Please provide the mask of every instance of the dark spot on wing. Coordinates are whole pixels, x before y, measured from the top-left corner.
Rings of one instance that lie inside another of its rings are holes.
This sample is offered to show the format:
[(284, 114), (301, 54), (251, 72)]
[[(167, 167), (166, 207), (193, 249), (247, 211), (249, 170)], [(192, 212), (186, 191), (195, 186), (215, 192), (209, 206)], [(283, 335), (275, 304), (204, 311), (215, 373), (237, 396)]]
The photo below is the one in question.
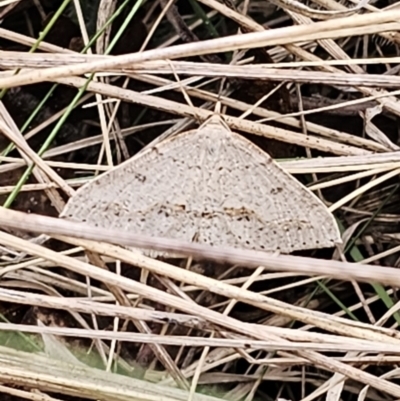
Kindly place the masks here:
[(283, 191), (283, 188), (279, 187), (275, 188), (272, 188), (270, 192), (271, 194), (276, 195)]
[(146, 176), (143, 175), (139, 173), (138, 173), (134, 175), (136, 176), (135, 177), (139, 182), (144, 183), (146, 180)]

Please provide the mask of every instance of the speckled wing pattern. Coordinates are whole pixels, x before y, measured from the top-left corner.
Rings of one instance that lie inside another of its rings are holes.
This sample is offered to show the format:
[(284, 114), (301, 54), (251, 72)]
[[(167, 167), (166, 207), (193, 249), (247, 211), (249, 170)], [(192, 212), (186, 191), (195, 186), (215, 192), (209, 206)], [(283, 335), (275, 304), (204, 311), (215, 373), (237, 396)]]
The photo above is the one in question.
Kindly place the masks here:
[(231, 131), (218, 116), (214, 116), (197, 130), (183, 133), (152, 147), (81, 187), (67, 204), (60, 217), (75, 221), (83, 221), (99, 227), (117, 229), (151, 236), (193, 241), (218, 246), (289, 253), (293, 251), (331, 247), (340, 242), (340, 234), (333, 216), (316, 196), (277, 164), (271, 157), (245, 138)]

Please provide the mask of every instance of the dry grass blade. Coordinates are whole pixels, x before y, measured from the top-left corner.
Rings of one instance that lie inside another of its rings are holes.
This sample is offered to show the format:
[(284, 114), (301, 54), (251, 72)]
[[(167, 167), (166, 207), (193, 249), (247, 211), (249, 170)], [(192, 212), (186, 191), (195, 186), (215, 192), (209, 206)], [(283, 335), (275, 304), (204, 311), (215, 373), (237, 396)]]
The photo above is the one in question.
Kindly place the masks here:
[[(136, 63), (133, 71), (144, 71), (156, 73), (158, 71), (163, 71), (173, 65), (177, 72), (182, 70), (185, 71), (193, 65), (197, 71), (210, 75), (209, 68), (215, 68), (215, 73), (232, 73), (237, 69), (251, 78), (256, 71), (259, 75), (264, 69), (275, 69), (279, 70), (283, 69), (292, 68), (294, 72), (302, 72), (294, 68), (304, 67), (345, 66), (358, 64), (361, 65), (382, 64), (395, 65), (399, 63), (400, 57), (395, 56), (393, 57), (378, 57), (345, 59), (325, 60), (314, 60), (265, 63), (255, 65), (251, 64), (247, 64), (245, 69), (240, 65), (230, 64), (225, 66), (225, 70), (220, 72), (219, 63), (208, 63), (190, 62), (175, 60), (166, 61), (164, 60), (140, 62)], [(95, 54), (90, 54), (63, 53), (61, 48), (57, 48), (58, 52), (48, 53), (30, 53), (0, 50), (0, 66), (6, 70), (18, 68), (25, 69), (33, 69), (60, 66), (67, 64), (74, 64), (87, 63), (98, 60), (111, 60), (114, 56)], [(377, 75), (377, 78), (383, 79), (382, 75)], [(129, 67), (122, 69), (129, 72)], [(3, 72), (4, 76), (7, 74)]]
[[(125, 67), (138, 62), (162, 59), (169, 59), (235, 50), (254, 47), (277, 45), (292, 43), (294, 37), (299, 42), (307, 40), (315, 40), (329, 38), (346, 37), (351, 33), (362, 34), (395, 30), (398, 25), (392, 22), (400, 18), (400, 10), (394, 10), (389, 12), (385, 12), (341, 18), (330, 21), (318, 22), (311, 25), (290, 27), (269, 31), (252, 33), (226, 38), (217, 39), (190, 44), (186, 44), (159, 50), (151, 50), (136, 54), (118, 56), (111, 60), (100, 60), (73, 66), (59, 67), (40, 71), (28, 72), (9, 78), (0, 78), (0, 87), (6, 88), (46, 81), (68, 76), (99, 72), (112, 68)], [(356, 33), (355, 28), (360, 28)]]
[[(400, 354), (400, 343), (394, 344), (384, 344), (373, 341), (360, 340), (347, 343), (343, 342), (339, 345), (337, 341), (329, 342), (329, 338), (321, 338), (322, 342), (297, 342), (283, 343), (279, 341), (270, 341), (254, 340), (247, 338), (202, 338), (191, 336), (175, 336), (104, 331), (100, 331), (84, 329), (62, 328), (26, 325), (7, 323), (0, 323), (0, 331), (10, 331), (41, 334), (43, 336), (64, 336), (78, 338), (90, 338), (106, 340), (116, 340), (126, 342), (138, 342), (146, 344), (162, 344), (166, 345), (179, 346), (184, 343), (189, 346), (202, 347), (206, 347), (233, 348), (237, 350), (245, 350), (252, 352), (259, 349), (269, 351), (318, 351), (333, 352), (335, 351), (348, 352), (387, 353)], [(62, 355), (60, 352), (59, 357), (53, 359), (60, 359), (70, 364), (84, 365), (70, 353)], [(45, 349), (47, 354), (54, 357), (55, 351)], [(54, 345), (63, 344), (55, 341)]]
[(362, 170), (389, 167), (396, 167), (400, 160), (400, 152), (387, 152), (380, 154), (370, 154), (362, 156), (334, 157), (315, 158), (311, 160), (295, 160), (283, 161), (282, 165), (292, 173), (298, 173), (309, 172), (312, 168), (317, 172), (346, 171), (357, 171)]
[[(177, 74), (191, 76), (196, 75), (206, 77), (237, 77), (245, 79), (259, 79), (277, 81), (290, 81), (300, 83), (324, 83), (330, 85), (344, 86), (361, 85), (367, 87), (400, 88), (400, 78), (392, 75), (388, 76), (376, 74), (345, 74), (338, 72), (315, 71), (312, 75), (307, 71), (286, 68), (291, 66), (298, 67), (300, 63), (291, 63), (283, 69), (280, 64), (254, 65), (231, 65), (174, 61), (168, 62), (160, 60), (140, 63), (135, 63), (134, 68), (123, 68), (122, 73), (139, 74), (171, 74), (171, 65)], [(10, 67), (28, 68), (42, 68), (57, 65), (89, 63), (98, 60), (112, 60), (112, 57), (99, 57), (79, 56), (58, 54), (42, 55), (11, 52), (1, 52), (0, 66), (4, 68)], [(106, 69), (105, 73), (120, 75), (121, 71), (119, 67)], [(398, 57), (386, 60), (393, 63), (398, 62)], [(311, 62), (302, 64), (308, 66), (319, 65)], [(334, 64), (320, 62), (320, 66)], [(359, 60), (359, 64), (367, 62), (369, 60)]]
[[(138, 248), (155, 249), (164, 252), (169, 252), (211, 260), (236, 264), (244, 264), (250, 267), (262, 266), (276, 270), (296, 271), (306, 274), (323, 274), (348, 279), (355, 279), (365, 281), (376, 281), (384, 283), (400, 284), (396, 269), (381, 267), (377, 268), (335, 261), (326, 261), (322, 262), (311, 258), (302, 258), (286, 255), (275, 255), (262, 252), (228, 249), (214, 248), (210, 246), (193, 243), (185, 243), (177, 240), (147, 237), (131, 233), (122, 233), (118, 230), (107, 229), (92, 227), (85, 224), (72, 222), (49, 217), (23, 213), (0, 208), (0, 221), (3, 226), (15, 229), (47, 234), (53, 236), (68, 236), (95, 241), (100, 241)], [(25, 246), (29, 246), (26, 242), (7, 235), (7, 241), (22, 241), (18, 247), (20, 249)], [(102, 254), (101, 247), (91, 249)], [(5, 232), (2, 236), (2, 242), (6, 237)], [(118, 254), (112, 255), (118, 258)], [(7, 244), (12, 247), (12, 243)]]
[[(150, 401), (164, 400), (169, 401), (186, 401), (188, 392), (170, 387), (162, 386), (133, 378), (102, 371), (98, 369), (73, 365), (44, 356), (21, 352), (4, 347), (0, 347), (0, 380), (4, 383), (36, 389), (46, 392), (53, 392), (73, 396), (84, 396), (89, 399), (98, 400), (111, 399), (121, 401), (143, 400)], [(195, 394), (194, 401), (216, 401), (221, 399), (205, 395)], [(25, 363), (29, 359), (29, 364)]]

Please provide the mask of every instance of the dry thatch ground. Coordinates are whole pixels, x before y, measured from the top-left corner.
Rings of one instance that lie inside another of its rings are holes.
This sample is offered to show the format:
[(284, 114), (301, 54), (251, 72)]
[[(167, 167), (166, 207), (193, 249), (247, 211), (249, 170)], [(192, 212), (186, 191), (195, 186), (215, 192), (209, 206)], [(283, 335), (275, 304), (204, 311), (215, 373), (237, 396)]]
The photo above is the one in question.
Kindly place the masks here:
[[(399, 372), (400, 344), (397, 291), (400, 281), (398, 272), (400, 140), (397, 121), (400, 115), (398, 64), (400, 8), (388, 1), (360, 2), (265, 0), (101, 1), (97, 16), (94, 2), (22, 1), (0, 2), (0, 198), (0, 388), (2, 400), (279, 400), (400, 400)], [(192, 129), (211, 116), (219, 100), (226, 123), (273, 156), (280, 164), (322, 199), (338, 221), (344, 243), (335, 249), (298, 252), (290, 256), (242, 251), (230, 252), (202, 246), (186, 247), (187, 260), (152, 259), (120, 246), (137, 244), (138, 238), (120, 232), (110, 238), (105, 231), (84, 231), (69, 223), (43, 217), (57, 217), (77, 188), (152, 144), (177, 133)], [(44, 242), (36, 238), (40, 232), (51, 236)]]

